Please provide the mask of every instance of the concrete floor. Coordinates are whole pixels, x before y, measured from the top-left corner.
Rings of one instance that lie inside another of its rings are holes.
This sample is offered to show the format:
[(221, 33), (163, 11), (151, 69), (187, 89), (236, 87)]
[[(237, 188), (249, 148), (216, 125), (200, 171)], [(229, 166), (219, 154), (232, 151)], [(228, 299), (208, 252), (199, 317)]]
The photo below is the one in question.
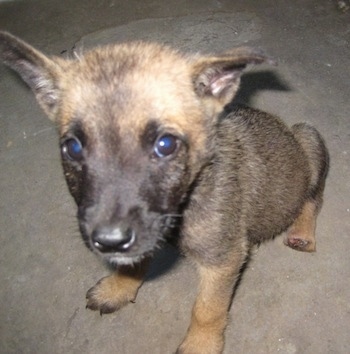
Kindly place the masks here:
[[(226, 333), (226, 353), (350, 353), (350, 99), (350, 12), (340, 12), (333, 0), (197, 0), (193, 1), (123, 0), (27, 0), (15, 2), (0, 2), (0, 27), (20, 36), (47, 53), (58, 55), (74, 45), (85, 48), (98, 43), (131, 38), (145, 38), (166, 41), (187, 50), (223, 50), (242, 43), (263, 48), (280, 62), (278, 68), (260, 67), (246, 74), (238, 100), (281, 116), (289, 124), (304, 120), (316, 126), (326, 139), (331, 155), (331, 169), (326, 189), (324, 206), (319, 219), (317, 231), (317, 253), (311, 255), (296, 252), (282, 245), (282, 237), (260, 248), (245, 273), (230, 312), (231, 321)], [(96, 313), (85, 309), (85, 291), (109, 271), (84, 246), (79, 235), (75, 218), (75, 207), (66, 187), (60, 165), (57, 138), (53, 125), (40, 110), (28, 88), (7, 68), (0, 66), (0, 241), (0, 353), (116, 353), (125, 354), (148, 353), (173, 353), (186, 331), (195, 294), (196, 275), (189, 262), (178, 258), (173, 249), (166, 249), (156, 261), (150, 278), (140, 291), (136, 302), (117, 313), (101, 317)]]

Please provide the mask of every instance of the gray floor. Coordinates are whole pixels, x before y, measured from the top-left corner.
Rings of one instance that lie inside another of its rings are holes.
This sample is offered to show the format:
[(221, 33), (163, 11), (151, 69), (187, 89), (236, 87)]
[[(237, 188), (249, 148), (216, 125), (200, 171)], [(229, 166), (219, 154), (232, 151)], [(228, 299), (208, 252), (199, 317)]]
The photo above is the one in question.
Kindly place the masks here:
[[(317, 233), (317, 253), (311, 255), (296, 252), (283, 246), (281, 238), (261, 247), (250, 264), (236, 295), (230, 314), (230, 323), (226, 335), (226, 353), (350, 353), (350, 112), (349, 92), (350, 86), (350, 11), (343, 13), (331, 0), (244, 0), (198, 0), (192, 1), (128, 0), (80, 0), (29, 0), (0, 3), (0, 27), (20, 36), (45, 52), (57, 55), (75, 45), (81, 48), (113, 40), (136, 38), (158, 39), (178, 46), (186, 50), (223, 50), (242, 43), (263, 48), (280, 62), (278, 68), (260, 67), (246, 74), (238, 100), (279, 115), (289, 124), (304, 120), (316, 126), (325, 137), (331, 154), (331, 169), (325, 195), (325, 203), (319, 219)], [(75, 219), (75, 207), (66, 187), (61, 170), (56, 132), (53, 126), (40, 110), (28, 88), (9, 70), (0, 65), (0, 243), (0, 353), (173, 353), (184, 334), (189, 321), (191, 305), (195, 296), (196, 275), (189, 262), (184, 259), (175, 260), (176, 254), (170, 249), (165, 251), (156, 262), (151, 276), (140, 291), (137, 302), (115, 314), (103, 316), (85, 309), (85, 291), (109, 271), (84, 246), (79, 235)]]

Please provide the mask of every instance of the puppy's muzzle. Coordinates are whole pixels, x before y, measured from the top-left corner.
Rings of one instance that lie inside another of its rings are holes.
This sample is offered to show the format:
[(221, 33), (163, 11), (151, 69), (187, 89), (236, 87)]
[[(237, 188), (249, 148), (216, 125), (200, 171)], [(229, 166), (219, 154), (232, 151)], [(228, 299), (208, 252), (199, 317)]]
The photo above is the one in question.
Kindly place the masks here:
[(96, 249), (102, 253), (121, 253), (129, 251), (136, 241), (136, 234), (134, 230), (130, 228), (122, 229), (119, 227), (111, 225), (112, 226), (100, 226), (95, 229), (92, 234), (92, 239), (93, 245)]

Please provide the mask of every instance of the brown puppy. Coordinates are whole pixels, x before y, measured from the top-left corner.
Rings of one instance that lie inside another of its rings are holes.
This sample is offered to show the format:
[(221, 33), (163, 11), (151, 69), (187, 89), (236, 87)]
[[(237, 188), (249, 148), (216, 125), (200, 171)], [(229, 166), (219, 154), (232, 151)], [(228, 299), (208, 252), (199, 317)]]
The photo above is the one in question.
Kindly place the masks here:
[(298, 124), (289, 129), (277, 118), (250, 108), (227, 106), (237, 91), (242, 71), (247, 65), (272, 61), (257, 49), (240, 48), (215, 56), (188, 56), (164, 46), (139, 42), (97, 48), (75, 60), (49, 58), (8, 33), (0, 33), (1, 56), (4, 62), (17, 71), (33, 90), (39, 103), (48, 115), (58, 125), (64, 172), (70, 191), (78, 206), (78, 219), (82, 235), (87, 245), (105, 260), (118, 265), (118, 270), (110, 276), (102, 279), (87, 292), (87, 308), (105, 313), (113, 312), (135, 299), (151, 256), (177, 225), (181, 249), (197, 263), (200, 279), (200, 290), (193, 309), (191, 324), (177, 353), (221, 353), (224, 346), (224, 332), (234, 286), (252, 246), (287, 231), (286, 244), (295, 249), (311, 252), (315, 250), (315, 223), (321, 204), (328, 167), (328, 154), (322, 138), (315, 129), (305, 124)]

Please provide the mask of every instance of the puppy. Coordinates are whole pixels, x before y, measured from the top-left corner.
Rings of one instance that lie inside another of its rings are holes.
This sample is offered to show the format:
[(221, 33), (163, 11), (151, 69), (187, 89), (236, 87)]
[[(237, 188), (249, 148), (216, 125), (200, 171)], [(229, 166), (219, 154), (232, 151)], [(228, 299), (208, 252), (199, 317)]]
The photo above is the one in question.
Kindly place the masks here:
[(63, 168), (69, 189), (78, 207), (78, 220), (82, 236), (88, 246), (103, 259), (119, 266), (113, 274), (101, 280), (87, 292), (87, 308), (105, 313), (113, 312), (135, 299), (153, 253), (165, 242), (176, 226), (180, 249), (191, 258), (197, 266), (200, 278), (199, 292), (193, 308), (191, 322), (185, 338), (176, 353), (189, 354), (222, 353), (224, 346), (224, 333), (234, 287), (241, 270), (248, 258), (251, 247), (287, 231), (285, 243), (296, 250), (315, 252), (315, 230), (316, 218), (321, 206), (329, 158), (323, 139), (313, 127), (302, 123), (288, 128), (278, 118), (250, 108), (228, 105), (237, 91), (243, 69), (249, 64), (272, 63), (271, 59), (259, 50), (242, 47), (215, 56), (184, 55), (175, 50), (156, 44), (139, 42), (120, 44), (97, 48), (74, 60), (46, 56), (12, 35), (2, 32), (0, 36), (1, 57), (4, 62), (18, 72), (33, 91), (42, 108), (58, 127)]

